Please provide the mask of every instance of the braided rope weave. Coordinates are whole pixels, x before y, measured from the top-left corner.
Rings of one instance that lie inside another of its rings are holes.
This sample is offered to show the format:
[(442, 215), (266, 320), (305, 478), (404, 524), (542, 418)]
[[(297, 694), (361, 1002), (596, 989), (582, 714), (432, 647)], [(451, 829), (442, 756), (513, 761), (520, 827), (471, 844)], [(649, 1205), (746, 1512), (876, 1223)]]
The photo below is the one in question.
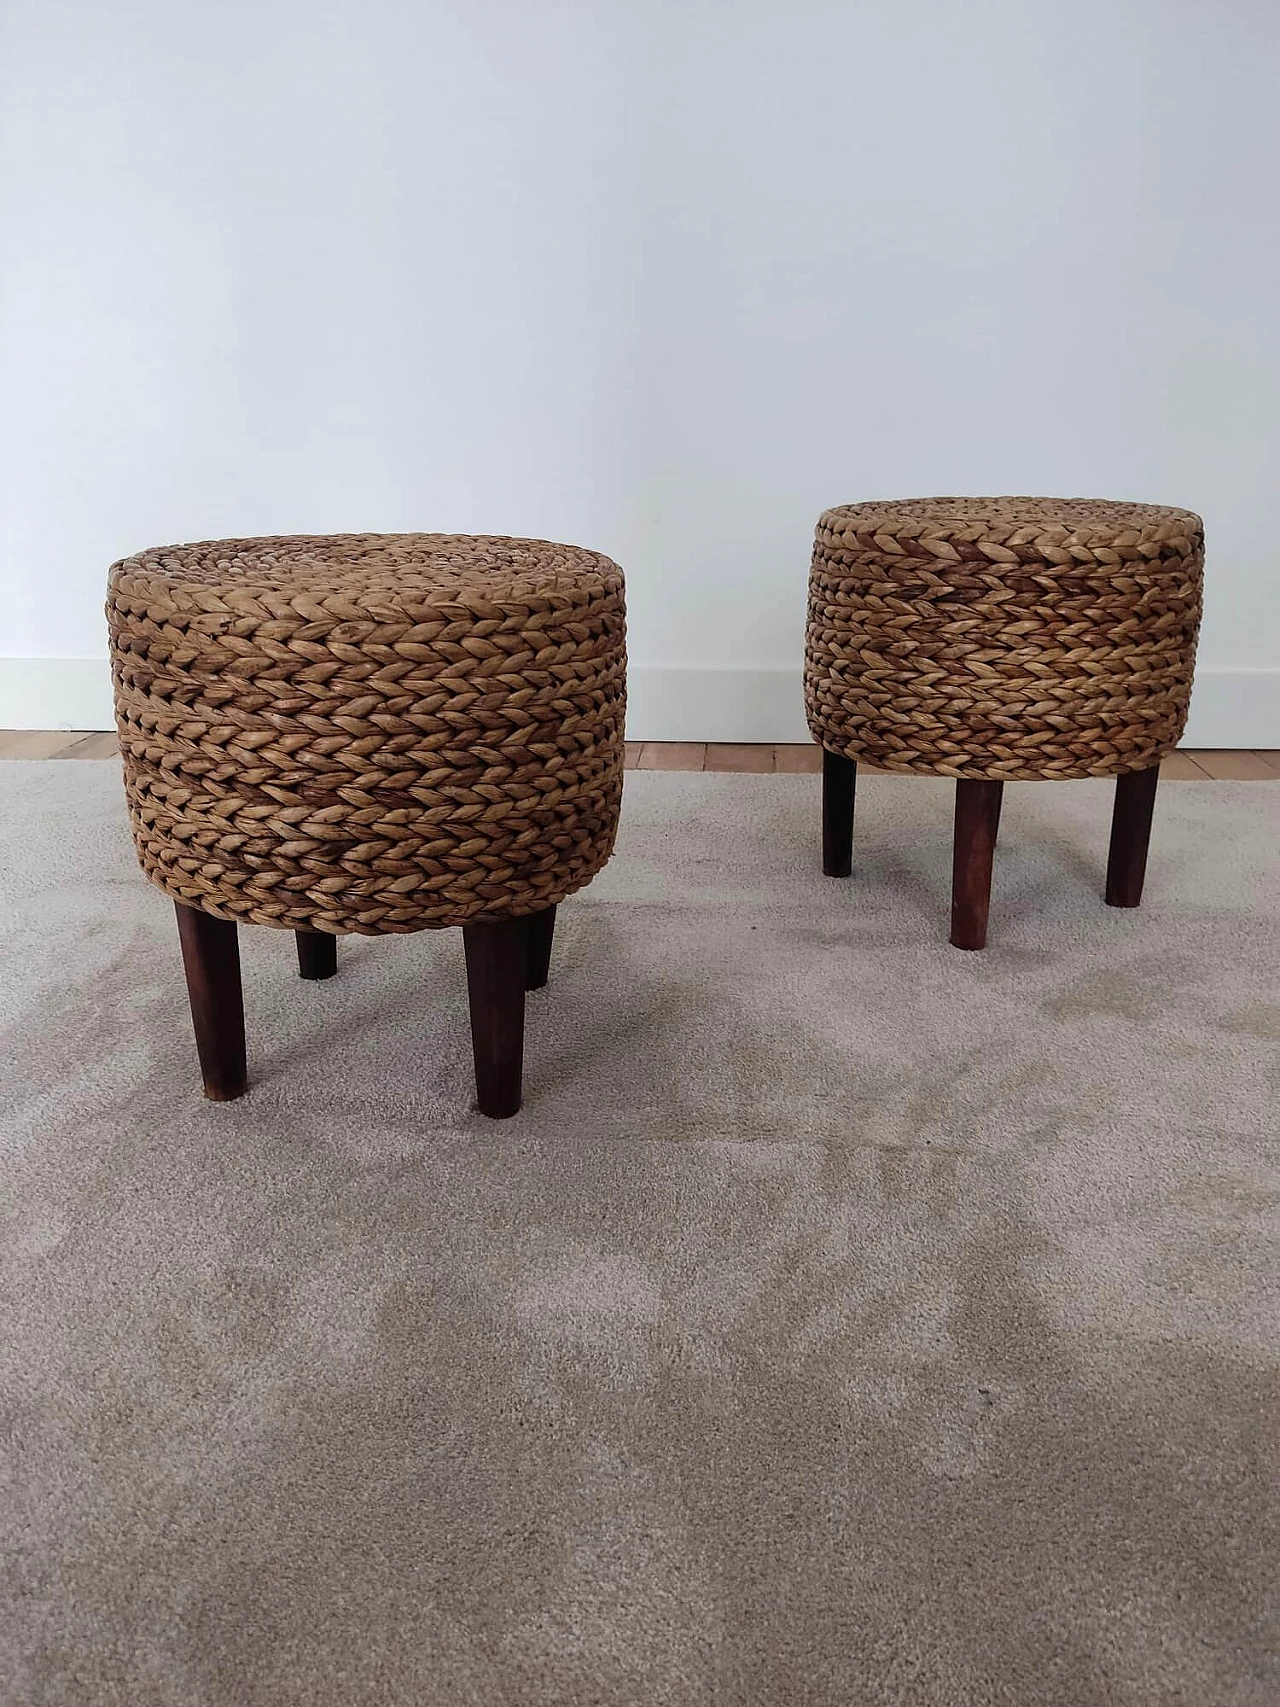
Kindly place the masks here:
[(810, 578), (804, 683), (811, 734), (826, 748), (892, 770), (991, 779), (1108, 776), (1153, 766), (1176, 746), (1186, 722), (1201, 609), (1204, 528), (1199, 517), (1181, 509), (1104, 501), (1007, 498), (931, 498), (835, 507), (818, 522)]
[(610, 856), (618, 821), (624, 763), (625, 621), (622, 572), (609, 559), (585, 550), (538, 541), (430, 535), (353, 536), (215, 541), (146, 551), (112, 566), (107, 603), (117, 718), (135, 843), (144, 872), (173, 898), (226, 919), (366, 935), (410, 931), (541, 910), (586, 884)]

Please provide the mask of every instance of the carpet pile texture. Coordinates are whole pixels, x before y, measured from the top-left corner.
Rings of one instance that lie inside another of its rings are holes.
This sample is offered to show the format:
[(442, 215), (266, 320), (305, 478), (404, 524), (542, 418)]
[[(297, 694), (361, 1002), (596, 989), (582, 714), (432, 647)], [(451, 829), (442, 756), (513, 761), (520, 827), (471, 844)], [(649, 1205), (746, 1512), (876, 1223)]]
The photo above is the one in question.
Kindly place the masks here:
[(1113, 912), (1100, 900), (1111, 790), (1095, 783), (1007, 788), (987, 953), (947, 946), (950, 786), (875, 776), (860, 784), (853, 879), (819, 875), (817, 778), (629, 774), (615, 861), (561, 912), (550, 986), (529, 1001), (525, 1111), (505, 1124), (475, 1115), (459, 936), (341, 940), (336, 980), (301, 984), (287, 933), (241, 930), (252, 1091), (232, 1106), (201, 1100), (171, 907), (135, 868), (116, 764), (0, 765), (0, 1700), (8, 1707), (472, 1704), (500, 1707), (887, 1707), (1273, 1707), (1280, 1698), (1278, 1624), (1280, 785), (1178, 784), (1160, 794), (1144, 908)]

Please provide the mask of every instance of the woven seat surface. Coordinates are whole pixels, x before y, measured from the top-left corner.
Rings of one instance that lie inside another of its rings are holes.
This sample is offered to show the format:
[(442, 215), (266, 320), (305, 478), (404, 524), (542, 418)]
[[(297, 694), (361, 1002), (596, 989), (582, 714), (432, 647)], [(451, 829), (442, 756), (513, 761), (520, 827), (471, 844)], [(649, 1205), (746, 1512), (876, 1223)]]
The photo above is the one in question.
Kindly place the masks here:
[(609, 858), (616, 831), (624, 768), (625, 620), (622, 571), (599, 553), (541, 541), (437, 535), (355, 535), (214, 541), (145, 551), (112, 566), (107, 605), (117, 721), (135, 843), (144, 872), (173, 898), (221, 917), (288, 928), (367, 934), (411, 931), (539, 911), (586, 884)]
[(817, 526), (810, 578), (804, 682), (809, 729), (825, 748), (896, 771), (998, 779), (1110, 776), (1155, 765), (1177, 745), (1186, 722), (1201, 611), (1204, 526), (1186, 509), (1100, 500), (1009, 498), (941, 498), (847, 505), (824, 512)]

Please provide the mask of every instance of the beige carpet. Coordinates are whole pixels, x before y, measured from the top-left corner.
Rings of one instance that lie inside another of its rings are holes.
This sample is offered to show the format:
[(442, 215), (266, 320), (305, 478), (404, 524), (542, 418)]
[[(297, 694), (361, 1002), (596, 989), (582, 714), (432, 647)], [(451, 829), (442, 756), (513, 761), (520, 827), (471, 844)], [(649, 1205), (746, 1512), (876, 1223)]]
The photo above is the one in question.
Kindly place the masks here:
[(301, 985), (288, 936), (242, 931), (254, 1090), (230, 1107), (200, 1100), (170, 907), (134, 869), (114, 765), (0, 765), (3, 985), (0, 991), (0, 1697), (7, 1707), (329, 1704), (756, 1704), (1274, 1707), (1280, 1696), (1276, 1617), (1278, 1352), (1276, 1111), (1280, 1093), (1280, 785), (1181, 784), (1161, 794), (1147, 905), (1121, 914), (1100, 901), (1110, 792), (1100, 784), (1008, 788), (989, 952), (971, 957), (946, 946), (949, 786), (871, 778), (860, 789), (856, 879), (834, 884), (817, 873), (817, 778), (631, 774), (617, 860), (562, 912), (551, 986), (530, 1001), (526, 1112), (502, 1125), (472, 1115), (461, 946), (454, 933), (341, 944), (338, 980)]

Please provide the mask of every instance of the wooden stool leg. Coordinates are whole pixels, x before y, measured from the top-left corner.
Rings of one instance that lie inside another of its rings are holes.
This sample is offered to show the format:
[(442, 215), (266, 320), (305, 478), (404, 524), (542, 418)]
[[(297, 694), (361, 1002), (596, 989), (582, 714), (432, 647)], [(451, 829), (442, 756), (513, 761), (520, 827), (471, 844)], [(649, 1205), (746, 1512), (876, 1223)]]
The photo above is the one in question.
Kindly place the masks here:
[(295, 932), (300, 977), (306, 980), (322, 980), (334, 976), (337, 970), (336, 949), (336, 937), (330, 933), (313, 930)]
[(962, 949), (981, 950), (986, 943), (993, 862), (1004, 787), (1002, 781), (958, 780), (956, 794), (950, 943)]
[(556, 907), (552, 906), (528, 917), (525, 921), (528, 944), (528, 965), (526, 981), (526, 988), (531, 991), (543, 988), (548, 980), (556, 916)]
[(463, 927), (478, 1105), (481, 1112), (495, 1119), (514, 1115), (521, 1106), (525, 990), (529, 967), (529, 936), (525, 918), (476, 922)]
[(240, 1097), (247, 1088), (245, 1032), (236, 925), (175, 901), (180, 941), (205, 1096), (211, 1100), (226, 1101)]
[(1133, 908), (1139, 905), (1142, 897), (1152, 818), (1160, 768), (1158, 764), (1145, 770), (1128, 773), (1117, 778), (1110, 845), (1106, 892), (1106, 904), (1116, 907)]
[(823, 749), (823, 873), (832, 877), (848, 877), (851, 873), (853, 827), (857, 765), (854, 759)]

